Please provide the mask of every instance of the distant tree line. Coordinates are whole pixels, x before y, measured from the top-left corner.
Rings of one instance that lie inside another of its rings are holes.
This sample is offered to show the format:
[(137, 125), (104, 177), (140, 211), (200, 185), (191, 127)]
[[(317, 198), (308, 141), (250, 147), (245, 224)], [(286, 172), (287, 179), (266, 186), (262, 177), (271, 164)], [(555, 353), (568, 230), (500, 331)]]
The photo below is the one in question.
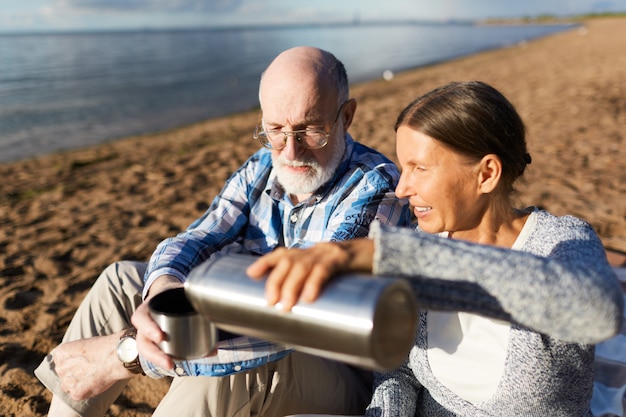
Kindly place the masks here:
[(610, 12), (592, 13), (568, 16), (559, 16), (551, 14), (544, 14), (533, 16), (525, 16), (518, 18), (491, 18), (486, 20), (485, 23), (492, 24), (540, 24), (559, 23), (574, 22), (596, 18), (615, 17), (626, 17), (626, 11), (622, 12)]

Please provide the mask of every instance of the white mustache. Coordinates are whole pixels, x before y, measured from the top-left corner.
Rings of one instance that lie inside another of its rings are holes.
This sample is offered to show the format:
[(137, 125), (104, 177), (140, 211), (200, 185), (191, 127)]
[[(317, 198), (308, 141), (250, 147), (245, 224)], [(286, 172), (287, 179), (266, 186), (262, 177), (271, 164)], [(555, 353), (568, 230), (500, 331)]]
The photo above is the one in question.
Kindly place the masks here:
[(311, 161), (311, 159), (309, 158), (302, 159), (296, 160), (288, 161), (282, 156), (277, 157), (277, 161), (280, 165), (284, 166), (293, 167), (314, 166), (316, 165), (315, 161)]

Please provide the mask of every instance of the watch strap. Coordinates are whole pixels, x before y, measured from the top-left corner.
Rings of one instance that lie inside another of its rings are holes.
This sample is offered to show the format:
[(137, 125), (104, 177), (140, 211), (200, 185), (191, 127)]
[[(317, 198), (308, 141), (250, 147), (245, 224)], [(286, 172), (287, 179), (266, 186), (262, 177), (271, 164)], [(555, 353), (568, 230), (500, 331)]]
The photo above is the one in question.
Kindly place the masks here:
[[(140, 361), (138, 354), (137, 357), (131, 362), (122, 362), (125, 368), (132, 372), (132, 373), (145, 375), (142, 367)], [(126, 338), (131, 338), (136, 339), (137, 329), (133, 327), (131, 327), (125, 331), (120, 338), (120, 341)]]

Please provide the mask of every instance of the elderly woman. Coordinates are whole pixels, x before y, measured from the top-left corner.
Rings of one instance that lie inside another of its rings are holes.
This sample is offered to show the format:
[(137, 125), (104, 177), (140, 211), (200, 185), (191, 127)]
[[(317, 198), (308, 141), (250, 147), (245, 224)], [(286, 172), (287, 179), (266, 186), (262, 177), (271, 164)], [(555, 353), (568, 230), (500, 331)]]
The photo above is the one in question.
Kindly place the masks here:
[(280, 249), (262, 257), (247, 269), (253, 279), (268, 275), (266, 290), (268, 302), (289, 309), (299, 300), (314, 301), (326, 281), (336, 274), (352, 271), (404, 277), (411, 283), (420, 306), (419, 323), (415, 343), (403, 367), (376, 376), (375, 391), (366, 416), (564, 416), (591, 416), (589, 405), (592, 392), (594, 344), (615, 334), (619, 330), (623, 305), (621, 291), (598, 236), (587, 222), (571, 216), (558, 217), (533, 207), (520, 209), (513, 206), (514, 183), (532, 160), (527, 152), (523, 122), (509, 101), (495, 89), (479, 81), (447, 84), (415, 100), (398, 116), (396, 152), (403, 172), (396, 190), (397, 197), (409, 199), (418, 223), (417, 231), (380, 225), (372, 228), (369, 239), (320, 244), (306, 250)]

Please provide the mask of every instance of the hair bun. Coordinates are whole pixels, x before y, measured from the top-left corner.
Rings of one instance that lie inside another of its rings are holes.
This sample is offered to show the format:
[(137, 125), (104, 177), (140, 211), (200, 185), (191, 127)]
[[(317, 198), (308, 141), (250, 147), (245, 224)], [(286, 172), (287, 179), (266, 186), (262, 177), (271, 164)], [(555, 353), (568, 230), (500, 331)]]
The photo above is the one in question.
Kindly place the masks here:
[(529, 153), (525, 153), (523, 157), (524, 161), (527, 165), (531, 163), (532, 161), (531, 155)]

